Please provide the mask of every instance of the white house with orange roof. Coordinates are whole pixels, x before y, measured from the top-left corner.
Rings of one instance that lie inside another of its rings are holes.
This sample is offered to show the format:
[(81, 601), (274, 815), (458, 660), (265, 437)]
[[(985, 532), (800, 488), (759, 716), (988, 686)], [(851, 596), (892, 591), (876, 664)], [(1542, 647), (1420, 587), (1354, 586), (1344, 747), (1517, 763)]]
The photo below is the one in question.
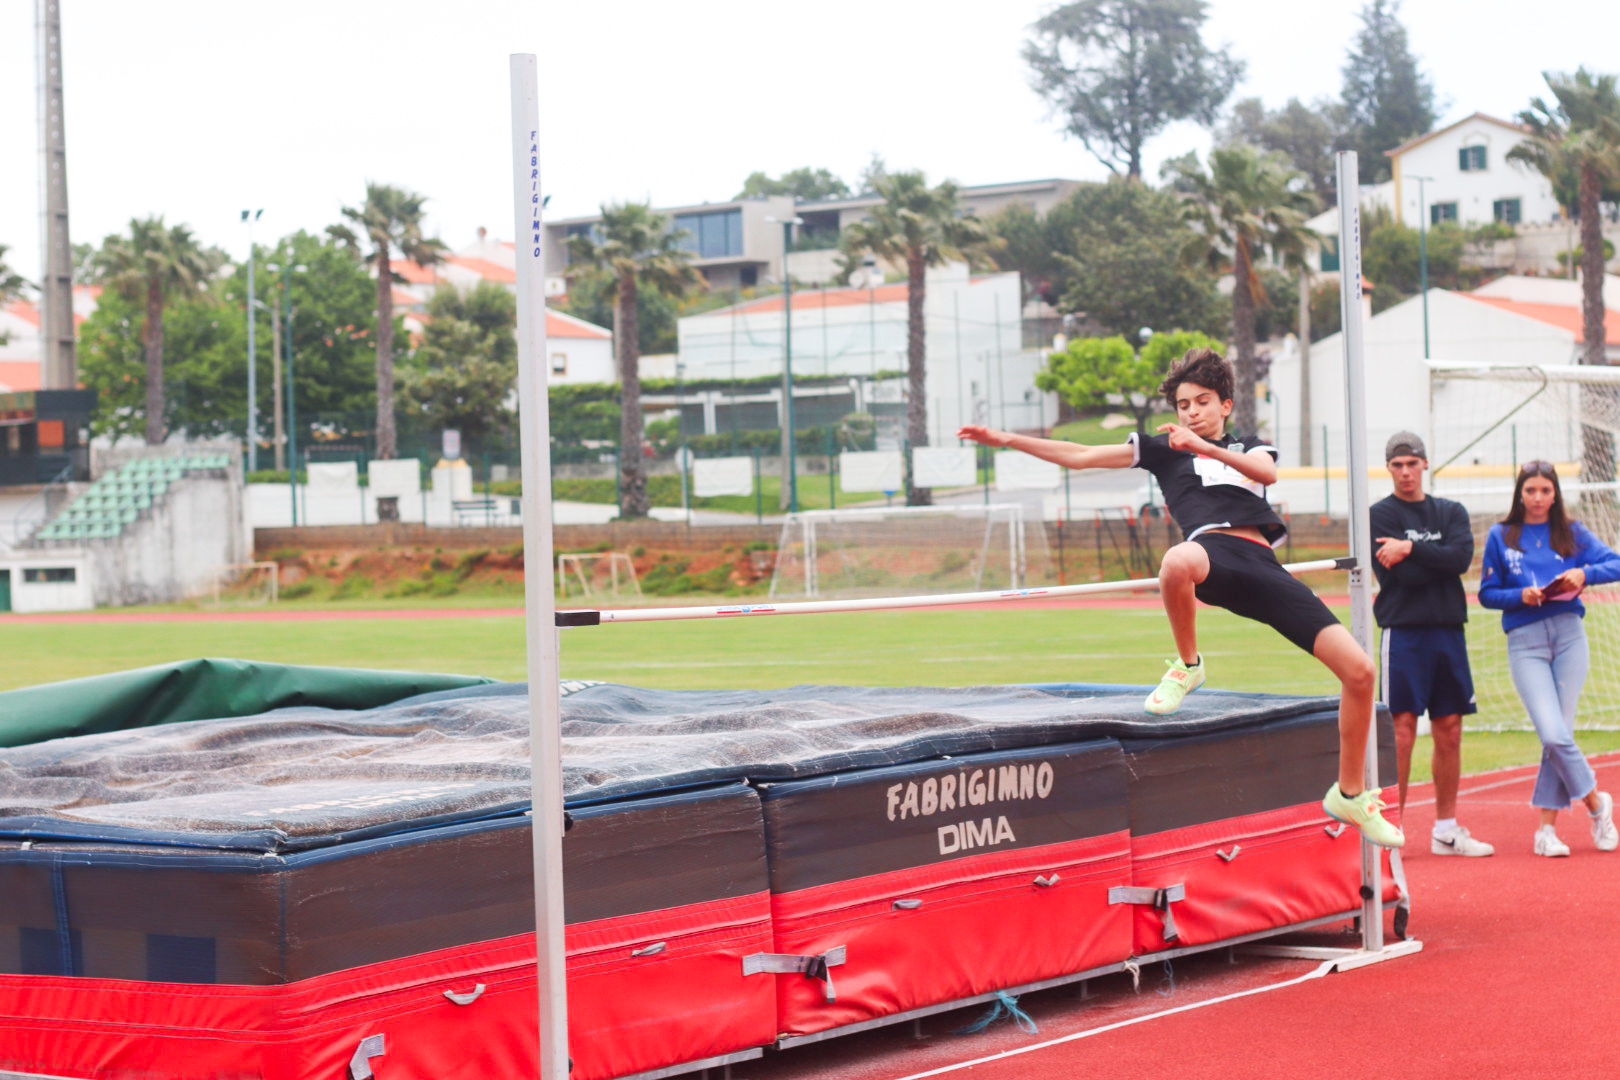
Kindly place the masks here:
[[(679, 361), (686, 380), (739, 380), (782, 375), (789, 330), (795, 379), (834, 377), (845, 386), (796, 389), (795, 407), (800, 409), (800, 394), (852, 396), (848, 411), (871, 412), (874, 405), (902, 406), (907, 362), (909, 287), (904, 283), (873, 283), (869, 286), (795, 289), (790, 318), (780, 293), (678, 320)], [(929, 270), (924, 311), (927, 349), (926, 378), (930, 439), (937, 445), (953, 445), (955, 431), (964, 423), (983, 422), (1014, 429), (1046, 428), (1056, 421), (1056, 398), (1034, 388), (1034, 374), (1045, 364), (1046, 350), (1022, 350), (1020, 281), (1018, 273), (970, 274), (964, 264)], [(726, 426), (719, 413), (727, 407), (749, 407), (757, 424), (761, 406), (782, 410), (780, 389), (749, 394), (747, 403), (716, 390), (704, 404), (704, 430), (712, 433)]]
[[(0, 393), (29, 391), (42, 388), (42, 314), (37, 304), (30, 300), (19, 298), (0, 305)], [(100, 286), (76, 285), (73, 290), (73, 310), (76, 327), (82, 324), (94, 310), (102, 290)]]
[[(395, 306), (413, 340), (418, 339), (431, 318), (426, 312), (427, 300), (436, 289), (447, 286), (467, 291), (486, 281), (515, 292), (517, 285), (515, 247), (509, 242), (491, 240), (482, 228), (478, 241), (426, 268), (411, 260), (395, 260), (390, 268), (401, 283), (392, 288)], [(613, 381), (612, 330), (548, 309), (548, 340), (553, 383)]]
[(557, 384), (613, 382), (617, 378), (613, 352), (613, 336), (610, 330), (571, 315), (548, 308), (546, 333), (549, 368), (548, 381)]
[[(1387, 152), (1392, 164), (1392, 180), (1360, 188), (1362, 212), (1377, 208), (1390, 210), (1401, 223), (1414, 228), (1450, 222), (1469, 228), (1494, 221), (1509, 225), (1522, 232), (1543, 232), (1558, 226), (1557, 242), (1567, 221), (1548, 180), (1535, 168), (1507, 159), (1508, 152), (1528, 139), (1524, 128), (1516, 123), (1478, 112), (1411, 140)], [(1338, 209), (1332, 206), (1306, 223), (1327, 241), (1313, 261), (1313, 269), (1330, 274), (1338, 271)], [(1553, 265), (1550, 248), (1537, 262), (1546, 270)], [(1510, 257), (1515, 266), (1525, 259)]]
[[(1477, 383), (1433, 378), (1424, 353), (1435, 362), (1519, 366), (1579, 365), (1585, 348), (1578, 282), (1509, 276), (1469, 293), (1430, 289), (1426, 317), (1423, 297), (1413, 297), (1365, 321), (1365, 378), (1369, 401), (1369, 444), (1376, 449), (1395, 431), (1408, 430), (1425, 435), (1432, 467), (1463, 451), (1460, 466), (1504, 467), (1536, 457), (1560, 461), (1580, 461), (1579, 396), (1572, 388), (1554, 385), (1522, 411), (1504, 420), (1505, 414), (1536, 388), (1488, 390)], [(1269, 378), (1269, 401), (1260, 406), (1285, 467), (1300, 465), (1300, 441), (1312, 440), (1312, 468), (1331, 467), (1345, 466), (1343, 336), (1336, 333), (1310, 346), (1309, 412), (1303, 407), (1298, 353), (1291, 350), (1273, 360)], [(1620, 281), (1609, 275), (1604, 282), (1608, 306), (1605, 341), (1610, 363), (1620, 363)], [(1375, 477), (1374, 498), (1389, 492), (1387, 478)]]
[(1447, 220), (1468, 226), (1494, 221), (1509, 224), (1549, 224), (1564, 217), (1549, 180), (1534, 168), (1508, 159), (1507, 154), (1529, 138), (1525, 128), (1517, 123), (1478, 112), (1387, 151), (1392, 163), (1395, 207), (1400, 221), (1415, 228), (1422, 216), (1430, 226)]

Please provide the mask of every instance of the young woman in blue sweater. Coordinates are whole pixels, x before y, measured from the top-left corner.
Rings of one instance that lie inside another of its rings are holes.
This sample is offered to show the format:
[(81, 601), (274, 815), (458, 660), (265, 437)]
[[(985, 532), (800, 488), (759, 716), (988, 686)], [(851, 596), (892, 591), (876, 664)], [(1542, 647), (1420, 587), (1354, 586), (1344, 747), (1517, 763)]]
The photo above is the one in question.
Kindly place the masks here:
[(1580, 595), (1587, 585), (1620, 580), (1620, 557), (1578, 521), (1568, 520), (1555, 468), (1545, 461), (1531, 461), (1520, 470), (1509, 515), (1491, 528), (1485, 550), (1480, 593), (1483, 606), (1503, 610), (1503, 629), (1507, 633), (1510, 672), (1517, 690), (1543, 744), (1543, 755), (1531, 802), (1540, 810), (1541, 824), (1534, 837), (1535, 855), (1568, 856), (1570, 849), (1555, 832), (1556, 814), (1578, 798), (1589, 812), (1595, 847), (1604, 852), (1620, 847), (1611, 794), (1598, 790), (1594, 772), (1573, 738), (1576, 705), (1588, 670), (1588, 644), (1582, 623), (1585, 611)]

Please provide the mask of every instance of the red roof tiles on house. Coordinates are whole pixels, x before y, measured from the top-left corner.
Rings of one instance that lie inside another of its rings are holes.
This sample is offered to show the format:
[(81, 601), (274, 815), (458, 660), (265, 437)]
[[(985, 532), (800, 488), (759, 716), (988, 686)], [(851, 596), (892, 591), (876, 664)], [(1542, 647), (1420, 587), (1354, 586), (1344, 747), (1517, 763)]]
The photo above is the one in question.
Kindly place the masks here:
[(41, 389), (41, 365), (33, 361), (0, 361), (0, 385), (9, 388), (9, 392), (23, 392)]
[[(793, 298), (793, 311), (798, 311), (866, 304), (870, 302), (883, 303), (903, 301), (909, 296), (909, 286), (903, 282), (878, 286), (874, 289), (845, 287), (825, 290), (807, 288), (795, 291)], [(733, 311), (741, 313), (764, 313), (779, 312), (784, 309), (783, 296), (778, 294), (738, 305)]]
[(390, 271), (395, 278), (413, 284), (434, 284), (440, 281), (437, 269), (430, 267), (426, 268), (411, 260), (399, 259), (390, 261)]
[[(1585, 344), (1583, 310), (1577, 306), (1522, 302), (1499, 297), (1466, 294), (1470, 299), (1573, 332), (1576, 343)], [(1605, 309), (1605, 346), (1620, 346), (1620, 310)]]
[(547, 338), (602, 339), (611, 339), (612, 335), (611, 331), (582, 319), (549, 309), (547, 309)]
[(37, 328), (41, 325), (41, 313), (37, 305), (27, 300), (15, 299), (5, 305), (4, 310), (8, 313), (24, 321)]
[(485, 280), (502, 284), (514, 284), (517, 280), (516, 271), (484, 259), (468, 256), (450, 256), (447, 261), (479, 274)]

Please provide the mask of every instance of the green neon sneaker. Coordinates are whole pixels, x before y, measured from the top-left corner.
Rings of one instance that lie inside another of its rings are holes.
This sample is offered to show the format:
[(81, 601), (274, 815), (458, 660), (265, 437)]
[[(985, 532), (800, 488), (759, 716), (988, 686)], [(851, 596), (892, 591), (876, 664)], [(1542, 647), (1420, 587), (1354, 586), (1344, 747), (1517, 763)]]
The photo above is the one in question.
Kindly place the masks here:
[(1345, 797), (1336, 781), (1323, 799), (1323, 809), (1330, 817), (1356, 827), (1365, 839), (1376, 845), (1388, 848), (1402, 848), (1405, 840), (1402, 830), (1381, 816), (1386, 805), (1380, 798), (1381, 788), (1369, 788), (1354, 797)]
[(1200, 656), (1196, 664), (1189, 666), (1178, 658), (1167, 662), (1168, 670), (1157, 687), (1145, 700), (1144, 707), (1147, 712), (1162, 715), (1176, 711), (1187, 694), (1205, 684), (1205, 667)]

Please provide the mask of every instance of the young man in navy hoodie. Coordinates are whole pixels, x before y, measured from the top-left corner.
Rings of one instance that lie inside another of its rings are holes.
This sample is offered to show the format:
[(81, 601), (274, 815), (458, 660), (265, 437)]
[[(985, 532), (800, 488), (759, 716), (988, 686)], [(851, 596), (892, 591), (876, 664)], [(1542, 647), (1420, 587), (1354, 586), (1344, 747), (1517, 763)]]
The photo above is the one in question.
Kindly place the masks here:
[(1474, 837), (1455, 818), (1461, 771), (1462, 716), (1477, 711), (1466, 642), (1467, 599), (1461, 577), (1471, 564), (1475, 546), (1469, 515), (1461, 503), (1425, 495), (1422, 476), (1428, 465), (1423, 439), (1403, 430), (1386, 443), (1386, 464), (1394, 481), (1394, 493), (1371, 506), (1369, 517), (1375, 550), (1373, 570), (1379, 586), (1373, 614), (1382, 631), (1381, 654), (1383, 698), (1394, 716), (1402, 824), (1419, 713), (1428, 712), (1433, 740), (1432, 762), (1437, 818), (1430, 838), (1433, 855), (1492, 856), (1495, 847)]
[(1072, 469), (1140, 467), (1153, 473), (1186, 540), (1168, 549), (1162, 561), (1158, 584), (1179, 655), (1143, 706), (1149, 713), (1172, 713), (1187, 695), (1205, 683), (1205, 665), (1197, 646), (1197, 600), (1267, 624), (1325, 664), (1341, 682), (1339, 778), (1322, 802), (1328, 815), (1353, 825), (1372, 843), (1397, 848), (1405, 843), (1400, 829), (1383, 818), (1379, 788), (1364, 788), (1364, 759), (1373, 711), (1376, 669), (1354, 638), (1314, 593), (1280, 566), (1273, 548), (1286, 537), (1286, 528), (1263, 495), (1277, 476), (1275, 448), (1256, 437), (1227, 434), (1226, 421), (1233, 409), (1231, 365), (1215, 350), (1194, 348), (1175, 364), (1160, 388), (1178, 416), (1146, 439), (1133, 433), (1124, 445), (1090, 446), (1011, 433), (978, 425), (963, 426), (957, 436), (987, 445), (1015, 449)]

